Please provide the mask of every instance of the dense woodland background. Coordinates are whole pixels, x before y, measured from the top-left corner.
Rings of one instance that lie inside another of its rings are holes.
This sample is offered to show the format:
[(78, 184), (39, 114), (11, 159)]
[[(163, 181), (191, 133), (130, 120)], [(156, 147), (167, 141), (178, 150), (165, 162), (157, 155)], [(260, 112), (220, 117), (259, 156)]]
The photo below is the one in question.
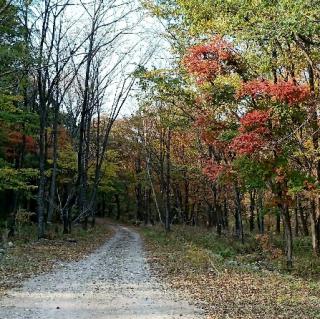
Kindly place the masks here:
[[(81, 223), (85, 229), (96, 215), (147, 224), (162, 224), (167, 232), (176, 224), (206, 227), (220, 236), (243, 245), (254, 238), (256, 245), (269, 249), (272, 258), (282, 254), (288, 268), (293, 268), (293, 253), (297, 245), (315, 262), (320, 254), (320, 167), (319, 138), (320, 30), (318, 1), (211, 1), (185, 0), (144, 1), (141, 8), (124, 2), (95, 0), (85, 4), (79, 3), (85, 17), (75, 24), (68, 11), (74, 4), (68, 0), (22, 1), (0, 0), (0, 190), (1, 206), (0, 215), (4, 236), (15, 236), (22, 224), (37, 223), (39, 238), (48, 236), (53, 224), (62, 223), (65, 234), (71, 232), (73, 224)], [(130, 69), (125, 68), (131, 63), (133, 48), (125, 44), (124, 35), (132, 32), (137, 22), (129, 16), (140, 10), (146, 10), (161, 22), (163, 29), (161, 36), (170, 46), (172, 53), (167, 59), (168, 68), (158, 68), (147, 63), (153, 52), (144, 52)], [(139, 107), (131, 116), (117, 116), (125, 103), (133, 103), (131, 95), (138, 99)]]

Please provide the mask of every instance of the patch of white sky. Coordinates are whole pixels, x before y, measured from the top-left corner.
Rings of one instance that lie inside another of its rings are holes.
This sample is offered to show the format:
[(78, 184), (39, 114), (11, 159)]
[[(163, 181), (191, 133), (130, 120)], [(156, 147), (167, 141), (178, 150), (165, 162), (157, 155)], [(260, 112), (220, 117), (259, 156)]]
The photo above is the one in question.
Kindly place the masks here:
[[(169, 67), (172, 59), (170, 45), (162, 35), (165, 31), (163, 26), (157, 18), (153, 16), (143, 8), (138, 0), (108, 0), (104, 2), (114, 2), (113, 8), (105, 14), (103, 23), (107, 24), (123, 16), (116, 24), (101, 29), (101, 35), (106, 37), (106, 42), (118, 32), (124, 29), (124, 32), (116, 42), (112, 43), (111, 48), (107, 47), (101, 53), (103, 57), (102, 64), (103, 73), (107, 74), (115, 65), (119, 64), (116, 70), (113, 74), (112, 83), (108, 86), (104, 103), (104, 110), (107, 112), (111, 104), (118, 86), (125, 76), (131, 73), (136, 69), (139, 64), (149, 69), (156, 68), (165, 68)], [(70, 6), (66, 13), (67, 19), (74, 23), (73, 32), (73, 36), (81, 38), (86, 32), (89, 32), (88, 26), (90, 11), (95, 0), (90, 0), (84, 5), (85, 0), (75, 0), (74, 5)], [(138, 109), (138, 103), (136, 97), (138, 88), (136, 84), (132, 93), (123, 106), (120, 115), (122, 117), (131, 115)], [(85, 51), (86, 47), (81, 50)]]

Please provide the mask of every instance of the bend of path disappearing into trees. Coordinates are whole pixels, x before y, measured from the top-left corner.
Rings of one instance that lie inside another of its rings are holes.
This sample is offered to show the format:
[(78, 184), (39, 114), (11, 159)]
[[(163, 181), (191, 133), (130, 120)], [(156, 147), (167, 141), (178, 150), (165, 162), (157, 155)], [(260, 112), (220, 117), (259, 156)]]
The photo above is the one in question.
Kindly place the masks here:
[(115, 235), (95, 252), (91, 254), (86, 258), (80, 261), (67, 264), (53, 272), (35, 277), (25, 282), (22, 287), (10, 291), (7, 296), (0, 301), (0, 319), (51, 319), (55, 318), (78, 319), (102, 319), (129, 318), (134, 319), (201, 318), (202, 309), (198, 309), (185, 299), (181, 299), (176, 293), (160, 284), (151, 274), (144, 255), (142, 241), (139, 235), (134, 231), (125, 227), (115, 226)]

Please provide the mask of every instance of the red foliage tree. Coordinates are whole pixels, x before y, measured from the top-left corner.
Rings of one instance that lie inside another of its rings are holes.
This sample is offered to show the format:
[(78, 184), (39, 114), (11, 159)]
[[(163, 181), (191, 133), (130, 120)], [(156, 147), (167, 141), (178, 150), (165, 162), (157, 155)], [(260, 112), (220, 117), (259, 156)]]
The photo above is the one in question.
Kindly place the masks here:
[(266, 141), (263, 137), (263, 136), (258, 133), (254, 132), (247, 132), (249, 133), (244, 133), (234, 138), (230, 146), (230, 148), (238, 154), (243, 155), (248, 155), (252, 154), (257, 151), (262, 149), (265, 145)]
[(8, 134), (8, 143), (6, 149), (6, 156), (9, 158), (15, 158), (20, 151), (21, 153), (21, 151), (24, 146), (24, 151), (27, 153), (35, 153), (37, 149), (37, 144), (33, 137), (25, 135), (17, 131), (13, 131)]
[(276, 83), (273, 83), (270, 81), (262, 79), (263, 80), (254, 80), (244, 83), (239, 91), (238, 91), (237, 95), (240, 99), (245, 96), (250, 96), (253, 98), (264, 98), (268, 97), (278, 102), (282, 103), (286, 103), (290, 105), (297, 104), (306, 100), (310, 95), (310, 91), (307, 85), (298, 85), (291, 81), (280, 81)]
[(224, 166), (215, 162), (211, 160), (210, 161), (206, 161), (203, 168), (203, 173), (212, 181), (216, 181), (220, 175), (224, 170)]
[(216, 121), (214, 119), (210, 112), (204, 112), (202, 115), (198, 116), (194, 124), (196, 128), (200, 131), (200, 135), (201, 139), (206, 145), (210, 146), (214, 146), (216, 150), (222, 151), (227, 148), (226, 142), (219, 139), (219, 137), (224, 130), (226, 129), (226, 125), (224, 123)]
[(277, 101), (286, 103), (290, 105), (297, 104), (306, 100), (310, 95), (310, 91), (307, 85), (297, 85), (292, 82), (288, 82), (282, 81), (272, 85), (271, 88), (270, 95)]
[(236, 57), (233, 49), (231, 44), (220, 37), (222, 36), (215, 36), (212, 41), (206, 44), (202, 44), (193, 46), (194, 47), (189, 48), (182, 62), (187, 71), (191, 74), (197, 78), (198, 83), (208, 82), (214, 79), (218, 74), (225, 73), (230, 65), (234, 64)]
[(268, 141), (270, 131), (268, 127), (268, 123), (270, 119), (270, 112), (268, 111), (255, 110), (248, 113), (240, 120), (241, 125), (239, 129), (240, 135), (234, 138), (230, 146), (231, 150), (235, 151), (238, 154), (242, 155), (246, 154), (249, 155), (255, 152), (261, 150), (265, 146)]
[(241, 131), (239, 132), (249, 131), (255, 129), (261, 128), (265, 128), (267, 124), (270, 119), (270, 111), (254, 110), (253, 111), (246, 114), (240, 119), (241, 126), (239, 130)]

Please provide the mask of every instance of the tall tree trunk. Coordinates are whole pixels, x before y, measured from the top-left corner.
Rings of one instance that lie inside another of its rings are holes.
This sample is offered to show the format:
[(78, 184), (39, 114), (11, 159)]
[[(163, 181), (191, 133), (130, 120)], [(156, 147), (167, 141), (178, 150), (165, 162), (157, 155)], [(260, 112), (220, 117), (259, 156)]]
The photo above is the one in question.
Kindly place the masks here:
[(223, 213), (224, 227), (227, 231), (229, 227), (228, 210), (228, 206), (226, 197), (224, 197), (223, 204)]
[(282, 190), (287, 188), (286, 184), (279, 184), (278, 187), (279, 187), (277, 200), (278, 198), (278, 206), (281, 216), (283, 223), (284, 228), (285, 244), (285, 251), (286, 255), (287, 267), (289, 269), (291, 269), (293, 265), (293, 238), (292, 233), (291, 218), (289, 208), (287, 201), (287, 195), (285, 191)]
[(170, 204), (170, 168), (171, 170), (170, 163), (170, 154), (171, 134), (171, 130), (172, 129), (168, 128), (167, 136), (166, 151), (166, 200), (165, 219), (165, 229), (167, 232), (170, 231), (170, 209), (171, 211)]
[(188, 181), (186, 172), (184, 172), (184, 189), (185, 193), (184, 202), (184, 215), (185, 223), (189, 218), (189, 181)]
[(221, 236), (222, 232), (222, 224), (223, 226), (222, 219), (222, 211), (220, 203), (219, 202), (216, 206), (217, 220), (217, 232), (218, 236)]
[(116, 219), (119, 220), (120, 220), (121, 213), (121, 209), (120, 204), (119, 194), (115, 194), (115, 198), (117, 210), (117, 214)]
[(85, 182), (86, 184), (85, 157), (85, 138), (87, 119), (87, 115), (89, 111), (89, 99), (90, 89), (89, 85), (90, 77), (90, 73), (93, 56), (93, 51), (95, 31), (96, 25), (95, 26), (96, 21), (92, 20), (91, 31), (89, 39), (89, 44), (87, 57), (85, 74), (83, 95), (83, 99), (81, 107), (81, 113), (79, 129), (78, 155), (78, 178), (77, 182), (78, 190), (78, 202), (79, 216), (85, 217), (86, 194), (85, 191), (86, 187)]
[(135, 188), (136, 196), (137, 207), (136, 216), (136, 220), (138, 221), (142, 221), (144, 220), (143, 215), (143, 191), (141, 182), (139, 180), (140, 176), (142, 172), (141, 163), (141, 154), (138, 154), (135, 165), (135, 170), (138, 177), (138, 182)]
[(263, 193), (261, 189), (258, 194), (258, 204), (256, 210), (257, 208), (257, 223), (259, 231), (260, 234), (264, 234), (264, 222), (263, 205)]
[(280, 234), (281, 230), (281, 214), (282, 213), (278, 212), (276, 214), (276, 233), (279, 234)]
[(64, 207), (62, 212), (63, 226), (63, 233), (65, 234), (69, 234), (71, 232), (70, 225), (69, 209), (68, 207)]
[[(311, 227), (312, 243), (313, 253), (316, 255), (320, 255), (320, 199), (318, 194), (314, 201), (314, 208), (311, 215)], [(319, 150), (319, 126), (318, 119), (317, 106), (315, 102), (311, 105), (311, 124), (313, 133), (312, 136), (313, 146), (314, 150)], [(308, 69), (309, 75), (309, 83), (311, 94), (315, 97), (316, 93), (315, 92), (315, 77), (313, 67), (309, 61)], [(316, 155), (314, 171), (314, 175), (315, 175), (319, 184), (320, 181), (320, 161)], [(308, 44), (306, 44), (307, 50), (309, 51)]]
[(298, 198), (298, 208), (301, 221), (302, 227), (303, 232), (304, 236), (309, 236), (308, 223), (308, 219), (309, 209), (306, 209), (306, 213), (304, 213), (304, 212), (301, 201), (301, 197), (299, 195)]
[(145, 217), (144, 221), (145, 225), (148, 225), (150, 223), (151, 219), (151, 189), (147, 188), (145, 188)]
[(282, 205), (282, 214), (285, 231), (285, 237), (286, 245), (285, 249), (286, 253), (287, 269), (291, 269), (293, 265), (293, 240), (291, 222), (290, 214), (288, 205), (285, 203), (283, 204)]
[(313, 202), (311, 214), (311, 235), (313, 252), (315, 255), (319, 255), (320, 253), (319, 249), (320, 245), (320, 218), (318, 215), (319, 209), (320, 204), (318, 199), (317, 199), (313, 201)]
[(165, 192), (166, 188), (165, 181), (165, 136), (165, 130), (162, 128), (160, 132), (160, 152), (159, 156), (160, 160), (160, 185), (161, 205), (162, 206), (161, 209), (162, 217), (163, 215), (165, 219)]
[(46, 147), (45, 145), (46, 125), (47, 111), (46, 109), (47, 107), (44, 96), (44, 86), (42, 76), (42, 72), (40, 69), (38, 72), (38, 80), (39, 102), (40, 123), (39, 134), (39, 177), (38, 196), (37, 200), (38, 206), (37, 214), (38, 224), (38, 239), (43, 238), (45, 235), (45, 188), (46, 184), (45, 167), (45, 152)]
[(300, 229), (299, 221), (299, 217), (298, 210), (299, 212), (298, 194), (296, 197), (294, 212), (295, 214), (295, 236), (298, 237), (299, 235), (299, 227)]
[(106, 201), (105, 194), (103, 194), (102, 197), (102, 217), (105, 217), (106, 211)]
[(250, 230), (252, 233), (254, 229), (255, 219), (255, 204), (256, 190), (251, 190), (250, 193), (250, 221), (249, 219), (250, 225)]
[(208, 217), (207, 226), (209, 228), (213, 227), (213, 206), (209, 203), (207, 203), (207, 213)]
[[(150, 156), (148, 148), (147, 150), (148, 135), (147, 124), (145, 120), (143, 118), (143, 130), (144, 142), (144, 146), (146, 165), (146, 171), (153, 197), (153, 199), (159, 220), (162, 224), (162, 218), (160, 208), (158, 203), (158, 199), (156, 193), (150, 170)], [(162, 157), (163, 159), (162, 152), (162, 144), (161, 139), (162, 133), (160, 136), (160, 157), (159, 155), (160, 161), (160, 185), (161, 199), (161, 203), (163, 203), (163, 183), (162, 185), (163, 179), (162, 180), (163, 173), (163, 164)]]
[(236, 234), (236, 236), (242, 241), (240, 242), (244, 243), (244, 235), (243, 228), (242, 213), (241, 192), (239, 187), (236, 184), (235, 186), (235, 210), (236, 208), (235, 215)]
[(53, 140), (53, 163), (51, 181), (50, 187), (49, 202), (49, 206), (47, 222), (50, 223), (52, 222), (53, 213), (55, 208), (56, 188), (57, 169), (58, 153), (58, 126), (59, 108), (59, 104), (57, 100), (54, 109), (54, 115), (53, 130), (52, 134)]
[(216, 185), (213, 185), (212, 188), (214, 203), (215, 222), (218, 236), (221, 236), (222, 230), (222, 212), (220, 204), (218, 200), (218, 189)]

